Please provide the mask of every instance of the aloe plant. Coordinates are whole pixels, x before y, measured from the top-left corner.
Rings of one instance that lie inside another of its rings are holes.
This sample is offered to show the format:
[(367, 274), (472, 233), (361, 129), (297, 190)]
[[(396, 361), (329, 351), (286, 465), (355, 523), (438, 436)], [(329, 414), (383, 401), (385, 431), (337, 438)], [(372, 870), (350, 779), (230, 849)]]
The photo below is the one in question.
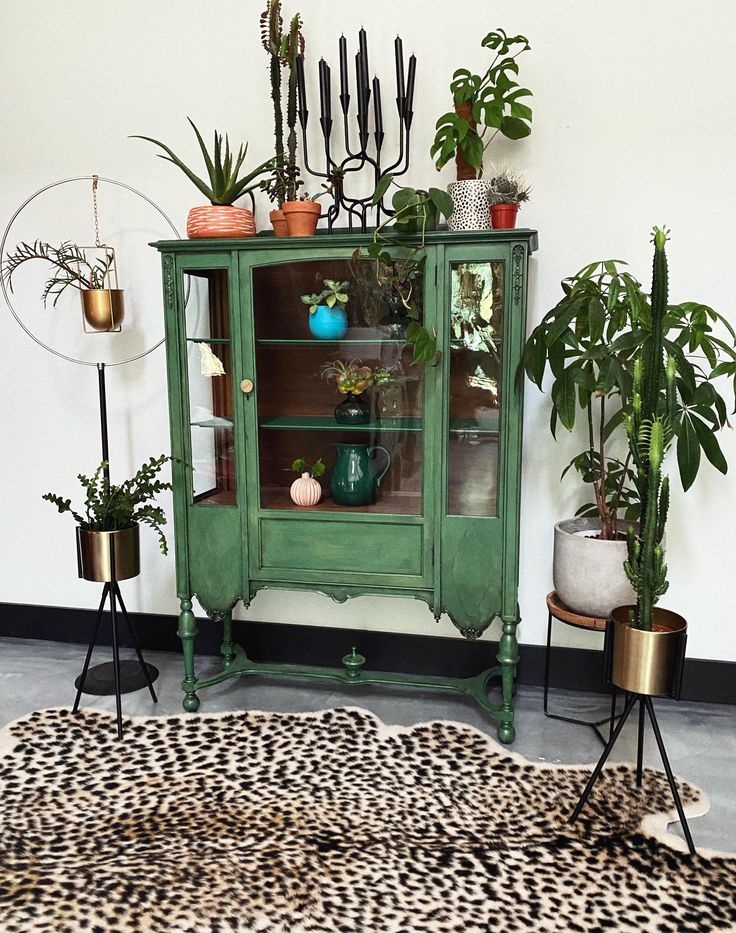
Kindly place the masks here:
[(191, 119), (187, 117), (196, 135), (208, 174), (209, 184), (197, 175), (165, 144), (148, 136), (134, 135), (130, 137), (146, 140), (163, 149), (165, 154), (158, 153), (159, 157), (171, 162), (183, 171), (186, 175), (213, 205), (232, 205), (234, 201), (259, 186), (256, 179), (274, 166), (274, 158), (268, 159), (251, 172), (241, 177), (240, 173), (247, 153), (248, 143), (241, 144), (236, 155), (231, 152), (228, 136), (224, 136), (224, 149), (222, 133), (214, 132), (214, 148), (211, 156), (199, 131)]

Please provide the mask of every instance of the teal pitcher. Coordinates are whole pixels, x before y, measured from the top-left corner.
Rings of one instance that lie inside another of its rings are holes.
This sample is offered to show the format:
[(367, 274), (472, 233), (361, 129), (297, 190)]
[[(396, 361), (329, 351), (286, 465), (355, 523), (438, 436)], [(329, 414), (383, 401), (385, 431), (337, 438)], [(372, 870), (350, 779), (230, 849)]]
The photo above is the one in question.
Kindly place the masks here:
[[(337, 451), (336, 461), (331, 473), (330, 488), (334, 502), (346, 506), (360, 506), (374, 503), (382, 480), (391, 466), (391, 456), (388, 450), (380, 445), (372, 446), (365, 444), (333, 444)], [(382, 472), (378, 473), (375, 461), (370, 455), (379, 449), (386, 455), (387, 463)]]

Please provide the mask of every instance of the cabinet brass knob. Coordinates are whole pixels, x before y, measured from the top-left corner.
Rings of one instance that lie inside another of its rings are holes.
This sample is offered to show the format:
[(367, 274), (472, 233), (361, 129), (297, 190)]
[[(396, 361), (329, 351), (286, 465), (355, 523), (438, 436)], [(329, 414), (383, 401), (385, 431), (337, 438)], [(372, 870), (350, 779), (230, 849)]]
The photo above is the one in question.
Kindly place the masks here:
[(253, 391), (254, 385), (252, 380), (245, 378), (240, 383), (240, 387), (244, 394), (249, 394)]

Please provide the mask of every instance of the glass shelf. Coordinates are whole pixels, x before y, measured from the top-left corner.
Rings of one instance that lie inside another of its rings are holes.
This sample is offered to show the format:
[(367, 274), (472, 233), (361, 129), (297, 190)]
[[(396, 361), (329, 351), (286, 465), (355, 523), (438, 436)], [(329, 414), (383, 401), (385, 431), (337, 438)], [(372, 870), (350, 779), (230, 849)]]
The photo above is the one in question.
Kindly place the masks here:
[(406, 339), (398, 338), (391, 338), (378, 336), (374, 338), (347, 338), (331, 340), (322, 339), (318, 340), (314, 339), (257, 339), (256, 343), (260, 345), (279, 346), (312, 346), (357, 345), (370, 346), (386, 344), (390, 344), (402, 346), (407, 343)]
[(213, 428), (232, 428), (234, 423), (233, 418), (221, 417), (220, 416), (200, 421), (196, 421), (190, 422), (190, 426), (194, 427)]
[(192, 337), (188, 337), (187, 342), (199, 344), (201, 343), (206, 344), (211, 344), (230, 345), (231, 341), (229, 338), (210, 338)]
[(281, 430), (324, 430), (345, 431), (418, 432), (422, 430), (422, 419), (410, 417), (396, 418), (372, 421), (366, 424), (356, 425), (339, 424), (332, 416), (280, 416), (274, 417), (261, 418), (259, 424), (261, 428)]
[(451, 418), (449, 424), (449, 429), (450, 433), (486, 434), (498, 434), (499, 426), (498, 412), (496, 412), (483, 419), (465, 418)]
[(417, 492), (413, 494), (387, 491), (382, 493), (378, 501), (374, 503), (357, 507), (352, 507), (341, 505), (333, 501), (328, 491), (316, 506), (306, 508), (296, 505), (291, 499), (287, 490), (281, 488), (261, 487), (261, 508), (267, 510), (283, 510), (305, 512), (344, 512), (377, 514), (421, 515), (421, 494)]

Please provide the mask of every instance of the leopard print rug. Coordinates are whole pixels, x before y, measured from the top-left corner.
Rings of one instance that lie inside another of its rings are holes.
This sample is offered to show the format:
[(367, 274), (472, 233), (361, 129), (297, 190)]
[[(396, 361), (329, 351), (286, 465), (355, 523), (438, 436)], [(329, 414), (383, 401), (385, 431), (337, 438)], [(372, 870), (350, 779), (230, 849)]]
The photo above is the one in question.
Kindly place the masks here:
[[(229, 931), (468, 933), (495, 931), (649, 931), (680, 933), (736, 929), (736, 858), (682, 852), (660, 840), (672, 803), (663, 774), (647, 770), (644, 790), (637, 791), (630, 765), (608, 767), (576, 826), (566, 823), (590, 769), (532, 764), (468, 725), (435, 721), (410, 727), (386, 726), (369, 712), (354, 708), (301, 714), (245, 713), (128, 719), (125, 742), (117, 742), (109, 713), (60, 709), (35, 712), (0, 731), (0, 930), (4, 933), (107, 933), (223, 933)], [(696, 788), (680, 785), (689, 816), (704, 811), (704, 798)]]

